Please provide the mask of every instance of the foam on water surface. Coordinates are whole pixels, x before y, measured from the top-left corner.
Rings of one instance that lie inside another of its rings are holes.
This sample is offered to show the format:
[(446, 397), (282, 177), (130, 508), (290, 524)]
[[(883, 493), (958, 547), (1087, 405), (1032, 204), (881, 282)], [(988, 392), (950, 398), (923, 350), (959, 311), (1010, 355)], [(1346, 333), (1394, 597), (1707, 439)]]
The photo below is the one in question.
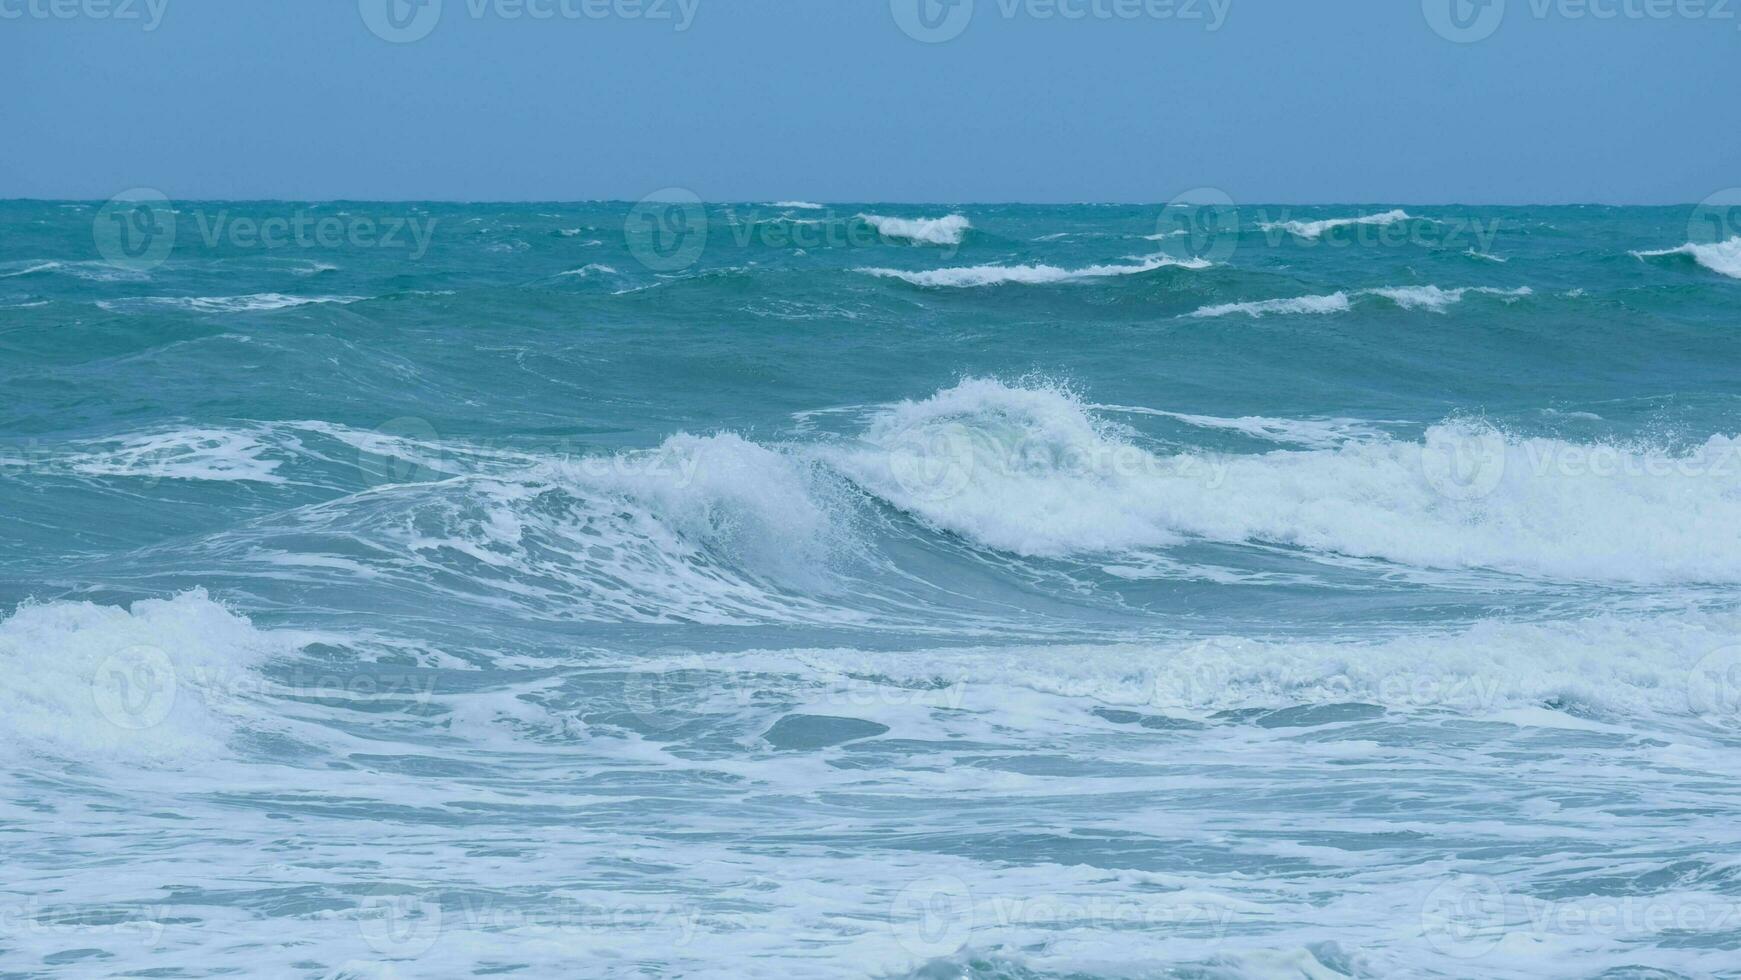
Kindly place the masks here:
[[(254, 252), (183, 235), (163, 263), (108, 264), (93, 250), (92, 205), (0, 204), (0, 821), (8, 836), (0, 973), (27, 975), (1011, 977), (1721, 976), (1734, 969), (1737, 746), (1741, 741), (1739, 307), (1720, 240), (1691, 243), (1684, 208), (1244, 207), (1213, 225), (1178, 207), (848, 204), (837, 212), (793, 200), (705, 207), (712, 233), (687, 266), (686, 236), (630, 240), (631, 204), (309, 204), (327, 214), (436, 223), (425, 254), (354, 246)], [(235, 204), (231, 215), (267, 220), (275, 205)]]

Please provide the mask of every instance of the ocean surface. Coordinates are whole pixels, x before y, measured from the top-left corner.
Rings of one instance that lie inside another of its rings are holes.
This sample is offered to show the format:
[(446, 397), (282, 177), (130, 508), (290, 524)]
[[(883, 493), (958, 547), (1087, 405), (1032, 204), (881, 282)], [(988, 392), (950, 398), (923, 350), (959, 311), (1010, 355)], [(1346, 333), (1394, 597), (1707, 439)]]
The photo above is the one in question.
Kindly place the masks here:
[(0, 202), (0, 976), (1216, 978), (1741, 976), (1741, 235), (1711, 209), (1172, 206), (202, 203)]

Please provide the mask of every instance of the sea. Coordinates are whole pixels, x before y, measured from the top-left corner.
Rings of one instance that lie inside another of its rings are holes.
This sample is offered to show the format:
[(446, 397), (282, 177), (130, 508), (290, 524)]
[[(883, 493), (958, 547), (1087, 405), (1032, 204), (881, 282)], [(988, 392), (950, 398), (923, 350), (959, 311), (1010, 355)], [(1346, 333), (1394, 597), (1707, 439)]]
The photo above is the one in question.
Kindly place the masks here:
[(0, 201), (0, 976), (11, 977), (1256, 978), (1429, 977), (1693, 978), (1741, 974), (1741, 207), (1240, 205), (1218, 192), (1152, 206), (707, 202), (680, 191), (626, 203), (185, 202), (145, 189), (104, 201)]

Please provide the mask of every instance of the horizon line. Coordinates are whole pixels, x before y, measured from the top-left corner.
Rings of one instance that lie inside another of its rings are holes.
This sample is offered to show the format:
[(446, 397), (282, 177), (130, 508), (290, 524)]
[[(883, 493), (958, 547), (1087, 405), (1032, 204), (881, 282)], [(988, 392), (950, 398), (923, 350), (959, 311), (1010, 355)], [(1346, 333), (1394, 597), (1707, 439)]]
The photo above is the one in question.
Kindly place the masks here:
[[(489, 205), (589, 205), (660, 203), (698, 203), (706, 205), (745, 205), (773, 207), (796, 201), (826, 207), (842, 206), (969, 207), (1117, 207), (1222, 206), (1214, 202), (1148, 201), (1029, 201), (1011, 200), (961, 201), (874, 199), (812, 201), (796, 197), (774, 202), (751, 198), (682, 200), (656, 197), (636, 198), (529, 198), (525, 199), (393, 198), (181, 197), (165, 195), (171, 203), (388, 204)], [(1590, 201), (1541, 202), (1537, 201), (1480, 202), (1476, 201), (1335, 200), (1315, 201), (1254, 200), (1245, 202), (1233, 201), (1233, 207), (1285, 206), (1294, 207), (1582, 207), (1599, 208), (1654, 207), (1667, 208), (1700, 206), (1695, 200), (1659, 203)], [(54, 204), (104, 204), (117, 199), (118, 195), (109, 197), (0, 197), (0, 204), (29, 203)]]

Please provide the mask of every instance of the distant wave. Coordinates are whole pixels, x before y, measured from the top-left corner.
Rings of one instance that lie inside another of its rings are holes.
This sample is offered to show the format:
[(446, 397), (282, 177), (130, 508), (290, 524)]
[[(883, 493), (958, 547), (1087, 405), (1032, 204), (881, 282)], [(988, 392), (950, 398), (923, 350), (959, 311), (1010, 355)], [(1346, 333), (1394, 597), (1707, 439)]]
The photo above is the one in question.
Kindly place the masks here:
[(1002, 265), (988, 265), (919, 271), (911, 271), (872, 267), (862, 267), (853, 271), (880, 277), (896, 278), (917, 286), (967, 288), (1011, 283), (1030, 284), (1044, 284), (1086, 279), (1139, 274), (1167, 267), (1190, 269), (1208, 268), (1212, 263), (1201, 259), (1178, 259), (1168, 256), (1150, 256), (1133, 265), (1100, 265), (1069, 269), (1040, 264), (1010, 266)]
[(824, 205), (805, 201), (779, 201), (769, 206), (782, 208), (808, 210), (820, 210), (824, 208)]
[(1342, 291), (1327, 295), (1314, 295), (1290, 298), (1218, 304), (1201, 308), (1188, 315), (1195, 317), (1219, 317), (1234, 314), (1243, 314), (1258, 318), (1270, 314), (1327, 314), (1345, 312), (1351, 308), (1348, 295)]
[(143, 271), (96, 261), (29, 260), (0, 265), (0, 278), (11, 278), (44, 273), (57, 273), (72, 276), (90, 281), (106, 282), (147, 280), (151, 277)]
[(971, 223), (964, 215), (954, 214), (940, 218), (907, 219), (868, 214), (860, 214), (859, 218), (872, 226), (884, 237), (902, 239), (922, 244), (947, 245), (960, 245), (967, 230), (971, 229)]
[(142, 297), (113, 301), (98, 301), (96, 305), (109, 312), (129, 312), (135, 308), (165, 307), (203, 313), (229, 313), (269, 311), (314, 304), (348, 304), (362, 301), (368, 298), (359, 296), (294, 296), (276, 293), (262, 293), (239, 296), (219, 297)]
[(612, 275), (619, 275), (618, 271), (613, 267), (603, 264), (593, 263), (574, 269), (563, 271), (557, 276), (566, 277), (587, 277), (595, 274)]
[(1313, 221), (1266, 222), (1258, 226), (1265, 231), (1280, 230), (1304, 239), (1315, 240), (1327, 232), (1346, 227), (1364, 225), (1387, 225), (1402, 221), (1419, 220), (1402, 210), (1393, 210), (1383, 213), (1361, 217), (1328, 219)]
[(1481, 259), (1486, 261), (1503, 264), (1509, 262), (1508, 258), (1484, 252), (1471, 248), (1464, 254), (1469, 257)]
[(1741, 235), (1723, 242), (1706, 244), (1688, 243), (1675, 248), (1651, 251), (1632, 251), (1632, 255), (1642, 260), (1651, 258), (1683, 255), (1689, 257), (1702, 267), (1731, 278), (1741, 278)]
[(1487, 287), (1466, 287), (1450, 289), (1442, 289), (1433, 285), (1418, 286), (1379, 288), (1361, 291), (1358, 295), (1374, 295), (1388, 299), (1407, 310), (1426, 309), (1436, 312), (1442, 312), (1449, 306), (1462, 301), (1465, 295), (1471, 293), (1516, 298), (1532, 295), (1533, 291), (1528, 286), (1510, 290)]
[(1516, 298), (1532, 295), (1533, 291), (1528, 286), (1509, 290), (1489, 287), (1465, 287), (1444, 290), (1434, 285), (1386, 287), (1323, 295), (1220, 304), (1201, 308), (1188, 315), (1195, 317), (1218, 317), (1237, 313), (1259, 318), (1268, 314), (1327, 314), (1347, 312), (1352, 308), (1351, 297), (1376, 296), (1389, 300), (1405, 310), (1425, 309), (1434, 312), (1442, 312), (1451, 305), (1460, 302), (1470, 293)]

